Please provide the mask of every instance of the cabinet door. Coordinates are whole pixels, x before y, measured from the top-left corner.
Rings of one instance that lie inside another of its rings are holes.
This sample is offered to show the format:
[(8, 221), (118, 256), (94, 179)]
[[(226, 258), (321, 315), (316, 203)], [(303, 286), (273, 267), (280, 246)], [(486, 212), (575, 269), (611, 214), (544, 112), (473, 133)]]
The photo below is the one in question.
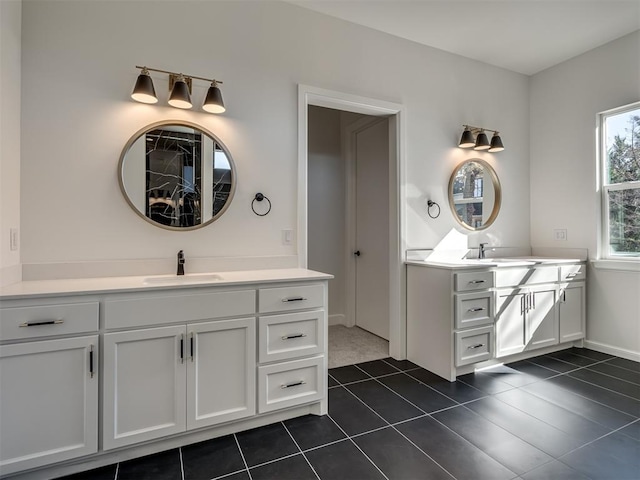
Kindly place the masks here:
[(184, 325), (104, 334), (104, 381), (103, 446), (105, 450), (166, 436), (184, 431), (186, 427), (185, 406), (186, 372), (183, 355), (186, 350)]
[(187, 429), (193, 429), (250, 416), (255, 414), (256, 349), (255, 330), (255, 318), (239, 319), (188, 325), (187, 392)]
[(585, 337), (585, 283), (581, 282), (567, 285), (561, 292), (559, 302), (560, 343), (581, 339)]
[(501, 357), (525, 351), (526, 345), (524, 306), (525, 294), (517, 290), (503, 290), (497, 292), (496, 317), (496, 356)]
[(5, 474), (70, 459), (97, 452), (98, 400), (98, 377), (89, 370), (92, 366), (95, 372), (97, 356), (98, 337), (93, 336), (25, 343), (17, 345), (0, 346), (0, 390), (2, 394), (0, 405), (0, 473)]
[(525, 299), (525, 311), (527, 330), (527, 351), (558, 344), (558, 311), (556, 303), (556, 285), (551, 286), (541, 287), (532, 289)]

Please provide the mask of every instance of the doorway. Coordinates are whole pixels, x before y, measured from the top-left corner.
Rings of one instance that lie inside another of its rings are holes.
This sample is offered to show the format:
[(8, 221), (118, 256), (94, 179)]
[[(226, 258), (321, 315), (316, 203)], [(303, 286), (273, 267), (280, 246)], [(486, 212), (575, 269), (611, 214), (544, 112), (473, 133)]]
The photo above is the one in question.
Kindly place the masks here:
[[(400, 227), (403, 211), (399, 198), (403, 175), (400, 124), (402, 108), (398, 105), (304, 86), (300, 86), (300, 109), (299, 216), (298, 243), (301, 266), (324, 271), (336, 275), (329, 288), (329, 324), (353, 327), (381, 341), (389, 340), (388, 354), (400, 360), (406, 356), (405, 322), (401, 299), (404, 292), (401, 251), (404, 236)], [(320, 127), (316, 129), (318, 112), (314, 107), (322, 107)]]

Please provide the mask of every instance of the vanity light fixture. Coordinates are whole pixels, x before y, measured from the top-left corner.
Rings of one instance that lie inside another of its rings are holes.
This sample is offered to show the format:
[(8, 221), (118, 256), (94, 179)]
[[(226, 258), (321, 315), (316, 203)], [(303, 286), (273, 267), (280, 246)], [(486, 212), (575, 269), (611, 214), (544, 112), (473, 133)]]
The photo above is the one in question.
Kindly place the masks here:
[[(481, 127), (477, 127), (469, 125), (463, 125), (464, 129), (461, 139), (458, 146), (461, 148), (472, 148), (477, 151), (481, 151), (485, 150), (491, 153), (499, 152), (505, 149), (498, 131)], [(494, 132), (490, 142), (489, 141), (485, 131)], [(476, 136), (474, 140), (474, 133)]]
[(184, 109), (188, 109), (192, 108), (191, 96), (193, 79), (202, 80), (210, 83), (203, 105), (203, 110), (210, 113), (222, 113), (226, 110), (219, 85), (224, 82), (214, 79), (209, 79), (191, 75), (186, 75), (159, 69), (149, 68), (145, 66), (135, 66), (142, 71), (136, 81), (131, 97), (132, 99), (142, 103), (154, 104), (158, 102), (152, 80), (149, 74), (150, 71), (169, 74), (169, 86), (170, 94), (168, 104), (174, 107)]

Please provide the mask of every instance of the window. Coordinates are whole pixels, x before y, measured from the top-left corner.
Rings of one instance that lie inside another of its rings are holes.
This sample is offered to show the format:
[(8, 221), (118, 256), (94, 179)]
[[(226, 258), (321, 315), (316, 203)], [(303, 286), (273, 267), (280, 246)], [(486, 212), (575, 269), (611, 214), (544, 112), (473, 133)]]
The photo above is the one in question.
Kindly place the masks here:
[(600, 150), (602, 206), (602, 232), (601, 257), (611, 259), (631, 259), (640, 260), (640, 102), (605, 112), (600, 115)]

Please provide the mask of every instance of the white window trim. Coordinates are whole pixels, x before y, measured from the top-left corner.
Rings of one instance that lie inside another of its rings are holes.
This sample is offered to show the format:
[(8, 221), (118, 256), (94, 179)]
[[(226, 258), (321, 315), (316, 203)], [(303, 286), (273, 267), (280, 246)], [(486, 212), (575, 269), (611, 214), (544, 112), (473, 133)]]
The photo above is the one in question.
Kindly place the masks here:
[(610, 250), (609, 240), (610, 236), (608, 212), (609, 212), (609, 192), (623, 190), (640, 187), (640, 181), (606, 185), (605, 182), (608, 177), (606, 158), (607, 158), (606, 145), (605, 119), (611, 116), (640, 108), (640, 102), (636, 102), (598, 113), (597, 157), (598, 169), (598, 190), (600, 194), (600, 220), (598, 240), (598, 258), (592, 262), (594, 267), (611, 270), (640, 271), (640, 256), (611, 255)]

